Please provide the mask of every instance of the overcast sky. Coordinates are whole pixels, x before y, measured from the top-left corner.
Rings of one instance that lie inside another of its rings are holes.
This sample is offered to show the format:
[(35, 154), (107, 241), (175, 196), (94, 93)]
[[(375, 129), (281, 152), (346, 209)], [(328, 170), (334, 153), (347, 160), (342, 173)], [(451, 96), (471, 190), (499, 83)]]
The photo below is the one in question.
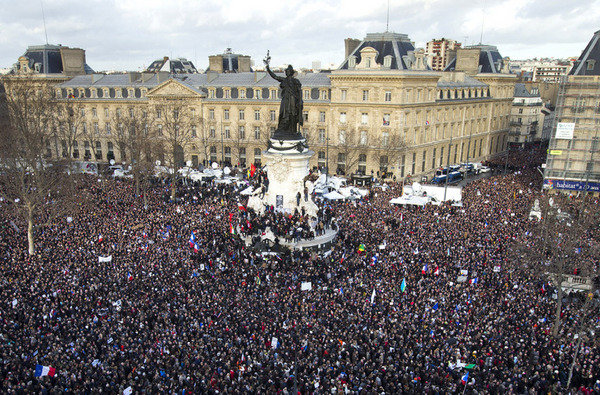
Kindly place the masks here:
[[(271, 52), (273, 65), (292, 64), (297, 67), (309, 67), (317, 59), (324, 65), (331, 63), (339, 65), (344, 57), (344, 39), (349, 37), (362, 39), (367, 32), (385, 32), (388, 0), (66, 0), (42, 0), (49, 44), (58, 44), (85, 49), (88, 64), (95, 70), (136, 70), (148, 66), (150, 62), (164, 56), (189, 58), (199, 68), (207, 68), (209, 55), (221, 53), (229, 46), (235, 52), (249, 55), (260, 66), (268, 48)], [(596, 30), (600, 30), (600, 0), (389, 0), (389, 31), (406, 34), (420, 47), (433, 38), (451, 38), (467, 44), (479, 43), (483, 23), (483, 43), (497, 45), (501, 54), (516, 59), (539, 57), (578, 57)], [(0, 0), (0, 68), (12, 66), (28, 46), (45, 43), (41, 0)]]

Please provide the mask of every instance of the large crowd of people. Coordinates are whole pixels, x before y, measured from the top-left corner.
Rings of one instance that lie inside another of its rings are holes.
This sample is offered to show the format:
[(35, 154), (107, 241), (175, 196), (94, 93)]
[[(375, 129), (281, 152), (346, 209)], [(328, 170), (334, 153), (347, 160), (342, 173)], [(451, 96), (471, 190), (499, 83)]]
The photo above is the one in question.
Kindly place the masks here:
[[(387, 190), (373, 189), (367, 199), (351, 202), (329, 202), (319, 213), (323, 226), (334, 224), (339, 232), (331, 251), (264, 254), (247, 246), (231, 229), (233, 225), (248, 234), (264, 231), (267, 224), (281, 237), (311, 236), (301, 213), (289, 216), (269, 212), (263, 216), (239, 209), (240, 197), (234, 186), (214, 183), (183, 188), (176, 203), (168, 200), (168, 186), (158, 184), (150, 189), (147, 208), (135, 195), (132, 182), (86, 178), (78, 182), (79, 211), (70, 218), (61, 218), (35, 232), (37, 253), (29, 257), (23, 224), (11, 217), (9, 204), (0, 202), (0, 386), (5, 393), (79, 393), (122, 392), (129, 389), (136, 393), (345, 393), (564, 393), (575, 353), (582, 297), (571, 295), (562, 308), (560, 337), (551, 336), (556, 302), (552, 286), (538, 272), (510, 257), (513, 243), (526, 240), (534, 222), (527, 217), (540, 188), (537, 171), (525, 168), (509, 174), (479, 179), (463, 188), (463, 206), (396, 207), (388, 201), (400, 194), (401, 185), (391, 184)], [(600, 341), (592, 336), (583, 341), (573, 370), (572, 387), (584, 393), (600, 392)], [(55, 376), (34, 377), (35, 365), (52, 366)]]

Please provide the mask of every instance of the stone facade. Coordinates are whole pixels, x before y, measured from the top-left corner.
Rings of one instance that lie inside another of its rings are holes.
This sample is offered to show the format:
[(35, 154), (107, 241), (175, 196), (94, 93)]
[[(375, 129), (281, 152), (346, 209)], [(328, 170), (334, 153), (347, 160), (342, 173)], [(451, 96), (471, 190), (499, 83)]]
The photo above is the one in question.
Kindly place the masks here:
[[(408, 39), (403, 35), (388, 34), (390, 40), (400, 37), (407, 52), (400, 60), (380, 51), (386, 46), (375, 41), (376, 35), (368, 36), (369, 42), (353, 43), (343, 67), (330, 73), (309, 73), (297, 75), (303, 86), (304, 114), (303, 134), (314, 153), (310, 167), (330, 168), (330, 173), (387, 175), (398, 179), (413, 175), (430, 175), (442, 164), (481, 160), (506, 149), (515, 76), (498, 72), (481, 72), (472, 64), (479, 55), (469, 57), (466, 62), (453, 60), (457, 67), (452, 72), (436, 72), (429, 70), (412, 50)], [(256, 72), (189, 74), (157, 73), (127, 73), (112, 75), (91, 74), (77, 76), (53, 86), (58, 101), (76, 103), (81, 119), (80, 126), (89, 132), (78, 141), (77, 160), (87, 158), (105, 162), (113, 158), (118, 162), (128, 162), (126, 150), (120, 150), (116, 134), (116, 120), (131, 114), (143, 113), (153, 129), (167, 129), (165, 105), (178, 106), (179, 126), (188, 137), (181, 148), (181, 156), (175, 165), (190, 161), (195, 165), (219, 162), (234, 165), (264, 164), (263, 153), (276, 126), (279, 103), (279, 88), (277, 82), (264, 73)], [(48, 156), (62, 158), (61, 141), (49, 143)], [(459, 68), (467, 62), (471, 67), (466, 71)]]

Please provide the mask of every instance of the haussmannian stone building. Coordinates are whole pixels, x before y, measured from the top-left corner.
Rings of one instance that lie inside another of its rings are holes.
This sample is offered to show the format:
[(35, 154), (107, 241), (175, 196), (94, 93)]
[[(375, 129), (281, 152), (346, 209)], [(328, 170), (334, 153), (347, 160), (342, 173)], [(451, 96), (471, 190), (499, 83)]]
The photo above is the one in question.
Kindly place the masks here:
[(557, 101), (556, 116), (556, 123), (550, 140), (544, 179), (545, 188), (566, 192), (579, 191), (588, 191), (600, 193), (600, 166), (598, 156), (600, 137), (600, 31), (597, 31), (560, 85)]
[[(297, 76), (302, 84), (304, 105), (302, 132), (315, 154), (310, 165), (342, 174), (386, 174), (397, 178), (430, 175), (441, 165), (483, 160), (506, 149), (515, 77), (507, 72), (507, 66), (495, 47), (482, 45), (459, 49), (444, 71), (433, 71), (429, 68), (423, 51), (416, 50), (407, 35), (387, 32), (367, 35), (363, 40), (346, 39), (346, 56), (338, 69), (331, 72), (302, 73)], [(215, 162), (244, 166), (254, 163), (259, 164), (268, 139), (276, 127), (280, 97), (278, 84), (264, 72), (251, 70), (249, 58), (229, 52), (212, 57), (207, 73), (198, 73), (192, 63), (181, 59), (166, 67), (167, 59), (158, 60), (147, 71), (116, 74), (97, 74), (87, 70), (53, 85), (53, 90), (58, 100), (76, 103), (82, 120), (78, 127), (86, 129), (85, 138), (77, 142), (73, 154), (79, 160), (128, 162), (127, 152), (118, 142), (116, 120), (142, 112), (160, 140), (175, 118), (180, 120), (175, 128), (189, 137), (181, 147), (175, 165), (180, 166), (189, 161), (195, 166)], [(48, 141), (48, 156), (61, 157), (65, 155), (63, 141)], [(177, 107), (175, 117), (165, 111)], [(13, 78), (19, 74), (18, 70), (6, 77)]]

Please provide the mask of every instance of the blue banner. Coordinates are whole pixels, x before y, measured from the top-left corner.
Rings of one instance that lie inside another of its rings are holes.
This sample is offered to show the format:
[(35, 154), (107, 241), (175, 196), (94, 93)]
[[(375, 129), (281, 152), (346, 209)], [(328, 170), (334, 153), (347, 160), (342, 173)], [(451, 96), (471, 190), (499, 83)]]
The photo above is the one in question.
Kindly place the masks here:
[(583, 191), (585, 190), (595, 192), (600, 192), (600, 183), (595, 182), (575, 181), (564, 180), (546, 179), (544, 181), (544, 185), (547, 185), (549, 189), (569, 190), (578, 191)]

